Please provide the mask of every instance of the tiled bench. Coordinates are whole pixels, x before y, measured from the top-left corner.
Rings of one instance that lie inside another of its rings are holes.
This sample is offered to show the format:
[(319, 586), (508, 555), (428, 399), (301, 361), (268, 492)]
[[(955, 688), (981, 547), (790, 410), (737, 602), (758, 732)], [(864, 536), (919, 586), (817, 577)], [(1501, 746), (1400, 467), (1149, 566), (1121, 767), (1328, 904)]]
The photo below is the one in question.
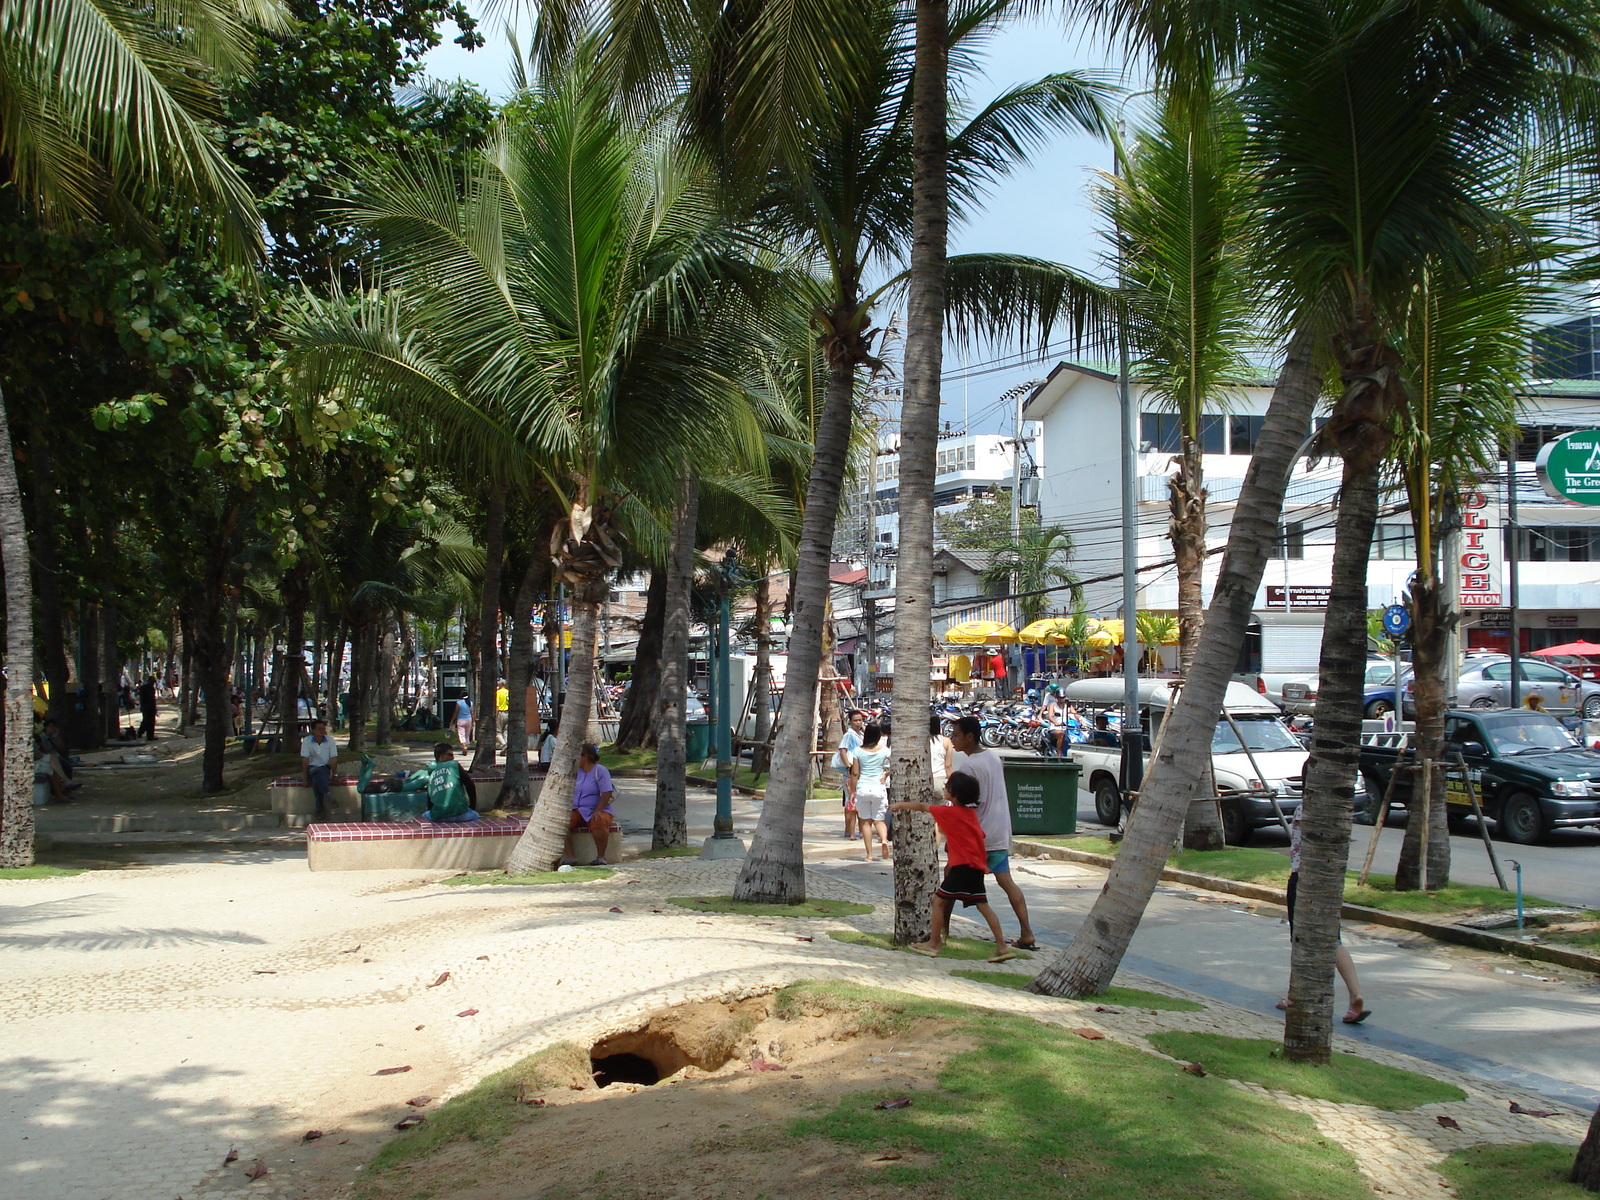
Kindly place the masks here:
[(307, 827), (308, 866), (314, 871), (387, 869), (480, 870), (502, 868), (527, 824), (526, 818), (512, 817), (457, 823), (326, 822)]

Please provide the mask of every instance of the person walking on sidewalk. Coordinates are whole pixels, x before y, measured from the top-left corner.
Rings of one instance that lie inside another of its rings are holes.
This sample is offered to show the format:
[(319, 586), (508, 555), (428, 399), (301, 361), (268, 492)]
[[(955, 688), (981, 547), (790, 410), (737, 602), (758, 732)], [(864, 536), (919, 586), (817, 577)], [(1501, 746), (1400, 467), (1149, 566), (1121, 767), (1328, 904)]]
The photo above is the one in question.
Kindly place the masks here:
[(854, 752), (860, 748), (866, 724), (866, 714), (862, 709), (851, 710), (848, 716), (848, 725), (838, 745), (833, 765), (842, 775), (841, 790), (845, 827), (844, 837), (853, 840), (857, 837), (857, 816), (854, 787)]
[[(1370, 1016), (1372, 1011), (1365, 1006), (1356, 969), (1349, 953), (1342, 943), (1342, 936), (1336, 948), (1335, 964), (1337, 972), (1345, 984), (1349, 997), (1349, 1006), (1341, 1022), (1351, 1025), (1360, 1024)], [(1291, 820), (1291, 870), (1287, 885), (1286, 907), (1292, 940), (1301, 853), (1302, 807)], [(1286, 997), (1275, 1005), (1280, 1010), (1288, 1010), (1288, 1001)]]
[(889, 806), (893, 812), (926, 812), (946, 838), (948, 849), (947, 870), (933, 897), (929, 941), (911, 946), (912, 951), (937, 958), (948, 936), (949, 923), (954, 904), (958, 901), (968, 907), (976, 907), (989, 925), (997, 952), (987, 960), (994, 964), (1015, 958), (1015, 952), (1007, 946), (998, 918), (987, 901), (984, 876), (988, 872), (984, 835), (976, 813), (980, 791), (978, 781), (968, 774), (959, 771), (945, 780), (944, 803), (936, 805), (902, 801)]
[(326, 722), (319, 720), (313, 723), (311, 732), (302, 740), (300, 750), (303, 777), (313, 792), (315, 803), (315, 817), (320, 820), (326, 817), (327, 801), (333, 773), (337, 768), (337, 744), (328, 735)]
[(858, 824), (865, 847), (865, 861), (873, 862), (873, 841), (875, 834), (882, 848), (881, 855), (886, 862), (892, 857), (887, 827), (889, 770), (888, 765), (890, 750), (888, 743), (883, 740), (883, 729), (878, 724), (868, 724), (863, 731), (861, 746), (854, 751), (853, 782)]
[(457, 733), (462, 750), (466, 751), (472, 749), (473, 725), (473, 715), (469, 699), (465, 695), (456, 701), (455, 718)]
[(959, 755), (955, 768), (976, 778), (980, 789), (976, 815), (985, 835), (987, 867), (1008, 900), (1019, 922), (1019, 936), (1011, 945), (1024, 950), (1038, 949), (1029, 920), (1027, 905), (1020, 889), (1012, 877), (1009, 860), (1012, 830), (1002, 762), (997, 754), (980, 743), (981, 725), (977, 717), (965, 716), (957, 720), (951, 736), (952, 744)]
[(147, 676), (137, 690), (138, 708), (142, 719), (136, 736), (149, 741), (155, 741), (157, 714), (157, 696), (156, 683), (153, 676)]

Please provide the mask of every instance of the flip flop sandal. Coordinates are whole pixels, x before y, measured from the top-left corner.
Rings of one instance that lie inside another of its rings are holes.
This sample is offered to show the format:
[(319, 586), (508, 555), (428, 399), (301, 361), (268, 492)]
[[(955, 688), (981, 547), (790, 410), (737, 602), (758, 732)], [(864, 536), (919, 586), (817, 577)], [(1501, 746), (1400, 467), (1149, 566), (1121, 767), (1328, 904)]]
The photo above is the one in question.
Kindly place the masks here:
[(1016, 950), (1029, 951), (1038, 951), (1040, 948), (1036, 940), (1024, 943), (1020, 941), (1011, 943), (1012, 948)]
[(914, 953), (931, 958), (939, 958), (941, 951), (927, 948), (921, 946), (913, 945), (908, 948)]
[(987, 960), (990, 963), (1000, 963), (1013, 960), (1017, 957), (1012, 951), (1003, 951), (991, 957)]
[(1347, 1013), (1342, 1019), (1342, 1023), (1349, 1025), (1357, 1025), (1362, 1023), (1372, 1014), (1372, 1010), (1368, 1009), (1363, 1009), (1359, 1012), (1354, 1014)]

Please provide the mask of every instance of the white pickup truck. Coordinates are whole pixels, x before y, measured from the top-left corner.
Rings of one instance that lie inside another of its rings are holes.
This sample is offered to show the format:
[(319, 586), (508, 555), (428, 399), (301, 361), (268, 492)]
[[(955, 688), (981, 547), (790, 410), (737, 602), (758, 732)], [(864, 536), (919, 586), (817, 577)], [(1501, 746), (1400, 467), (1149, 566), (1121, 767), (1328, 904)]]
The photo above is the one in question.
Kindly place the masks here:
[[(1244, 684), (1232, 681), (1225, 694), (1226, 717), (1219, 715), (1212, 743), (1213, 767), (1221, 803), (1225, 837), (1230, 844), (1244, 844), (1255, 830), (1278, 823), (1280, 810), (1287, 819), (1299, 809), (1307, 752), (1283, 722), (1278, 707)], [(1116, 826), (1123, 810), (1119, 784), (1121, 753), (1119, 734), (1100, 732), (1087, 742), (1069, 744), (1069, 756), (1080, 765), (1080, 784), (1093, 792), (1097, 819), (1103, 824)], [(1066, 701), (1092, 711), (1122, 704), (1125, 695), (1122, 679), (1082, 679), (1065, 688)], [(1148, 752), (1172, 694), (1167, 680), (1151, 679), (1139, 683), (1140, 716)]]

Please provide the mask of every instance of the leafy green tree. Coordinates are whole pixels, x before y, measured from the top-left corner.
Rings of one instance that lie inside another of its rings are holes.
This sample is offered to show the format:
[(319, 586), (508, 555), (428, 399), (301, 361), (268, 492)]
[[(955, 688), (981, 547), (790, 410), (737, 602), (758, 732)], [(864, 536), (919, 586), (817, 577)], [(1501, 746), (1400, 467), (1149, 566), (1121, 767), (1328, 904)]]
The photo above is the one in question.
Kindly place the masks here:
[(1077, 575), (1069, 568), (1074, 549), (1072, 538), (1064, 526), (1042, 527), (1036, 518), (1023, 523), (1018, 536), (996, 546), (992, 558), (979, 575), (986, 589), (1016, 592), (1019, 627), (1041, 619), (1053, 605), (1048, 590), (1077, 583)]
[[(965, 505), (948, 513), (936, 514), (934, 518), (935, 538), (957, 549), (995, 549), (1011, 540), (1011, 509), (1009, 493), (996, 490), (973, 496)], [(1031, 519), (1037, 524), (1037, 508), (1023, 508), (1024, 520)]]

